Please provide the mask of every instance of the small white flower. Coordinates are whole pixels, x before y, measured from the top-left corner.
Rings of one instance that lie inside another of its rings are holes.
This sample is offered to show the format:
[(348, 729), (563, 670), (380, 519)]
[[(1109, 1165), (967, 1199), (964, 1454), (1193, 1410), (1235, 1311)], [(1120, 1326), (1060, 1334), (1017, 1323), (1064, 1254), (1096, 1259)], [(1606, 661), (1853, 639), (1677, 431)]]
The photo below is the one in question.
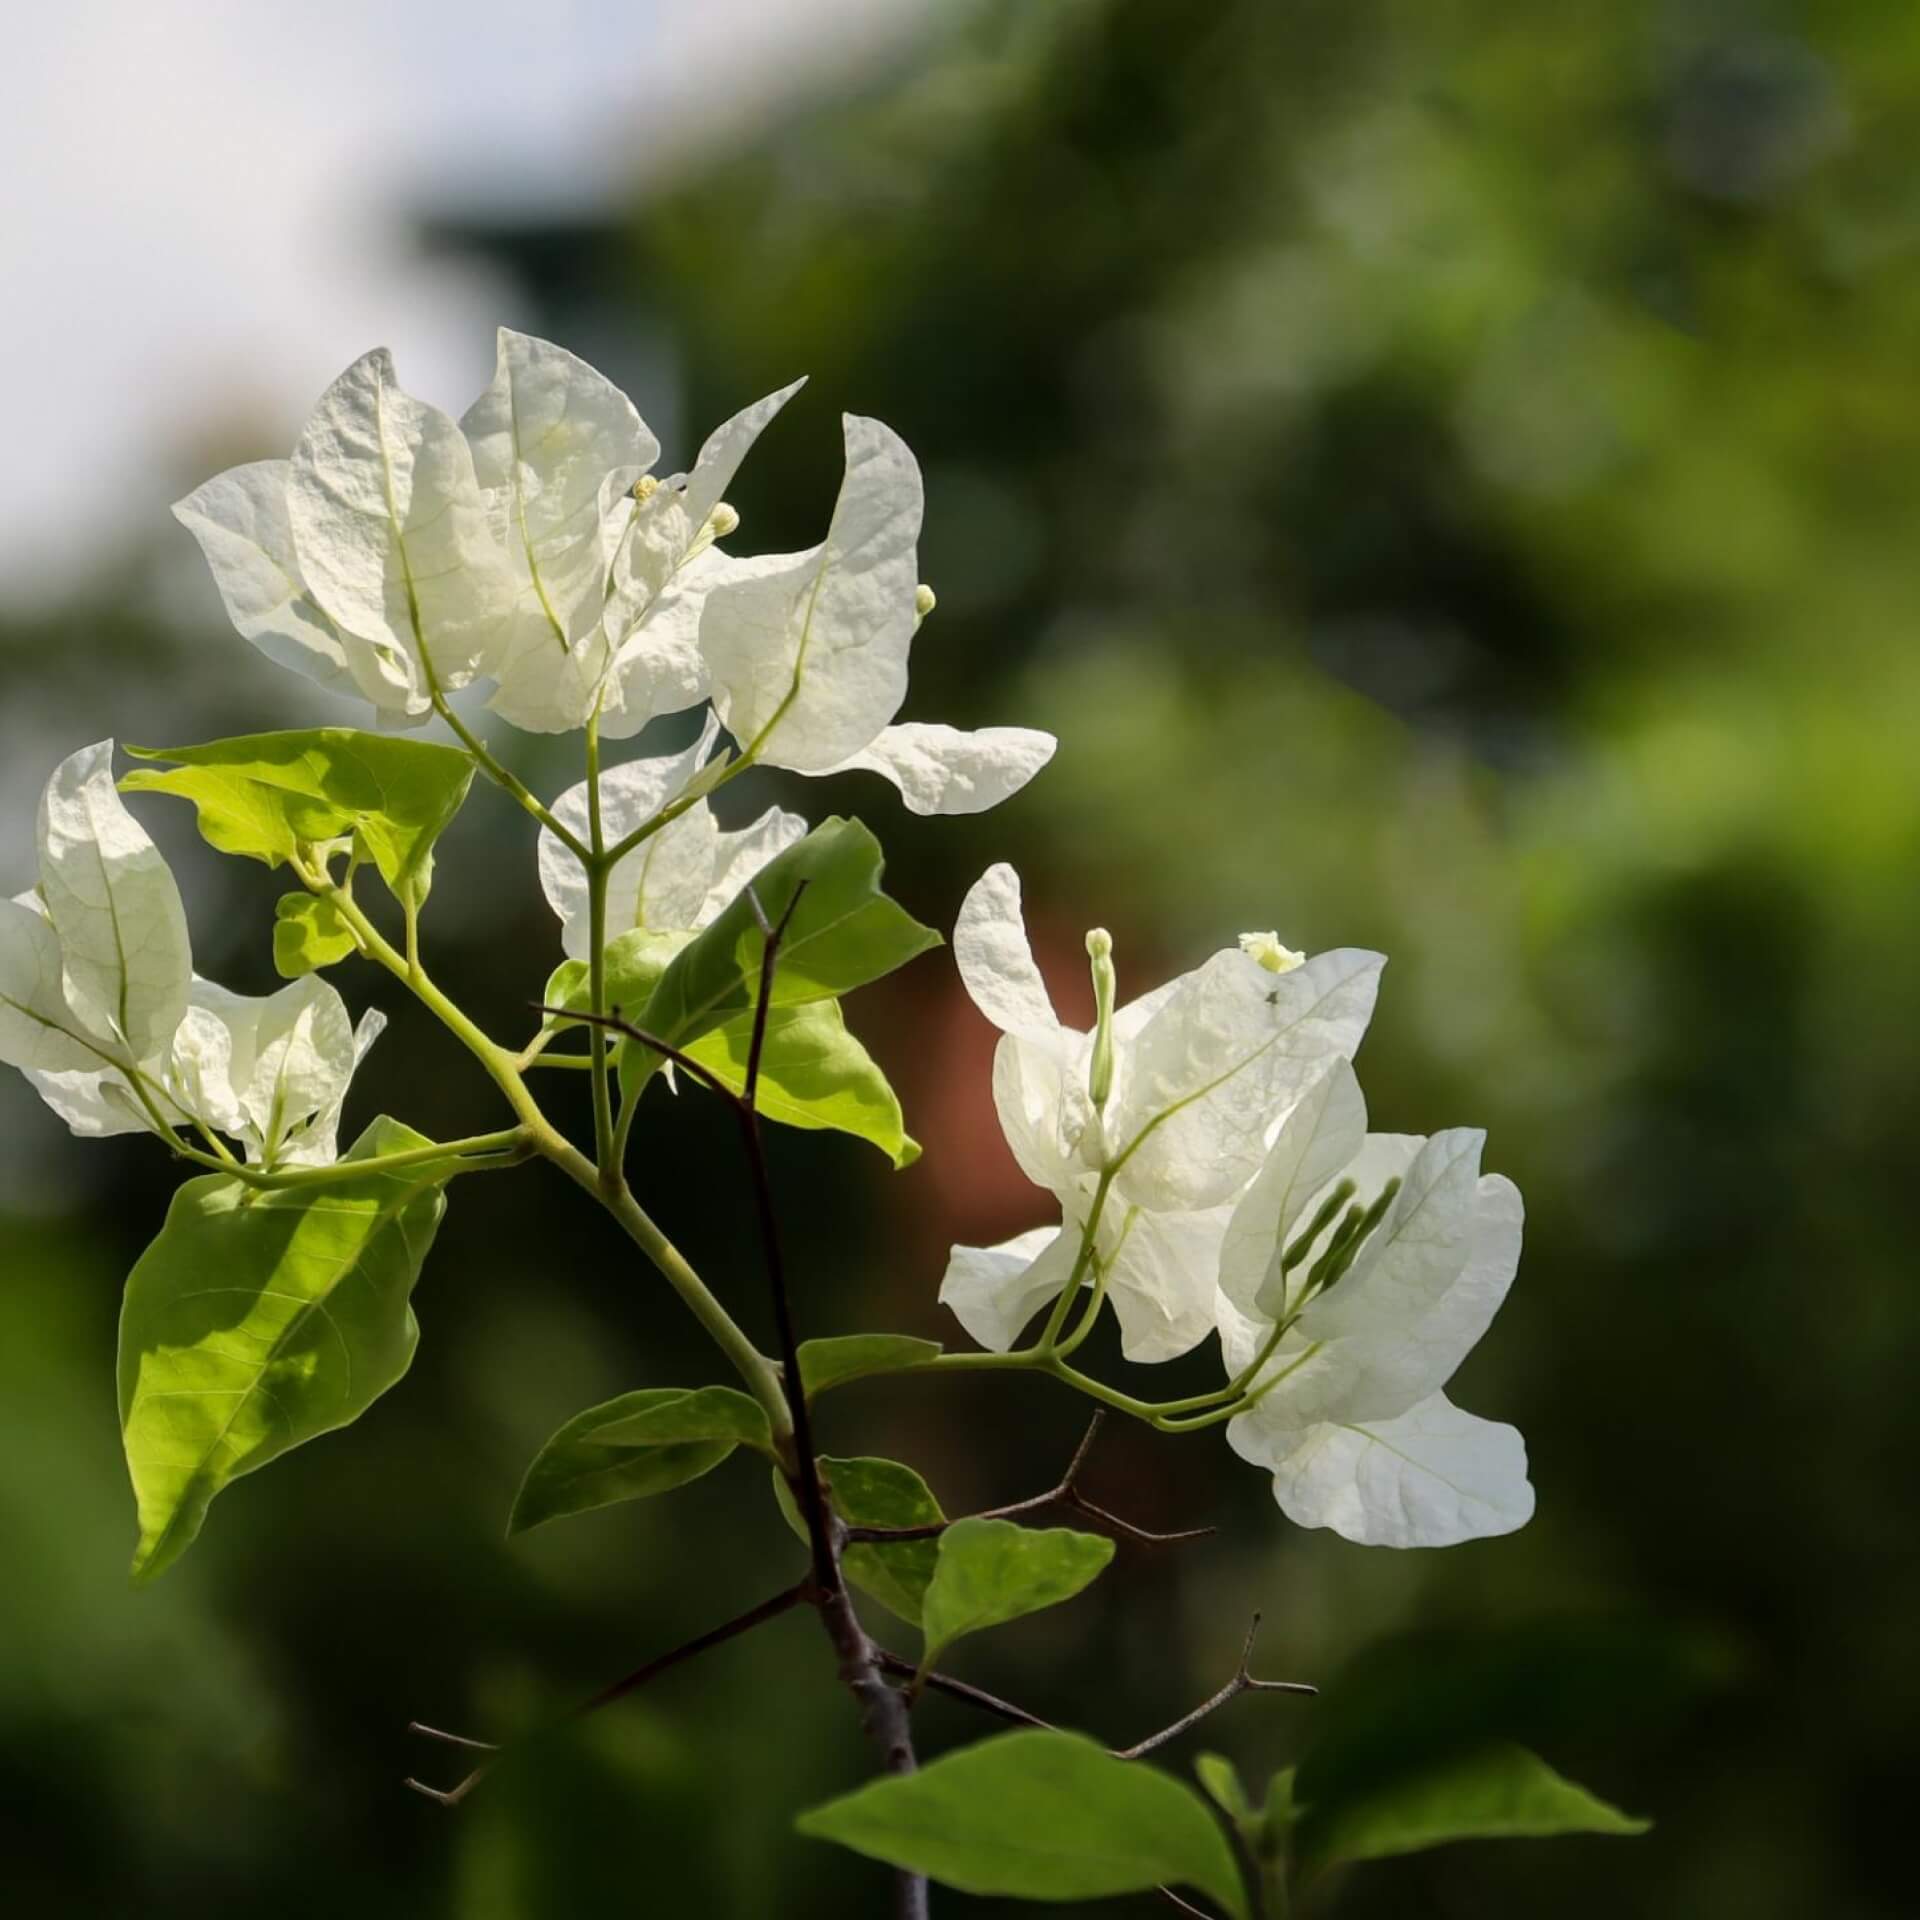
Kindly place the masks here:
[(1226, 1366), (1236, 1376), (1268, 1353), (1252, 1386), (1272, 1383), (1253, 1407), (1228, 1424), (1228, 1442), (1246, 1459), (1271, 1471), (1278, 1503), (1298, 1525), (1329, 1526), (1355, 1542), (1401, 1546), (1438, 1545), (1517, 1529), (1533, 1512), (1524, 1448), (1516, 1430), (1462, 1413), (1440, 1391), (1487, 1327), (1511, 1284), (1520, 1252), (1522, 1207), (1509, 1180), (1479, 1173), (1484, 1134), (1463, 1128), (1424, 1138), (1367, 1133), (1365, 1105), (1348, 1062), (1336, 1059), (1299, 1096), (1258, 1174), (1234, 1209), (1221, 1251), (1219, 1313)]
[(1270, 930), (1263, 932), (1245, 932), (1240, 935), (1238, 944), (1242, 950), (1269, 972), (1285, 973), (1303, 964), (1306, 958), (1304, 953), (1290, 949), (1281, 942), (1276, 932)]
[[(1027, 1235), (998, 1249), (955, 1248), (940, 1294), (978, 1341), (1001, 1351), (1011, 1346), (1028, 1319), (1067, 1283), (1104, 1176), (1108, 1187), (1094, 1232), (1093, 1257), (1104, 1268), (1129, 1359), (1160, 1360), (1185, 1352), (1212, 1331), (1219, 1248), (1233, 1200), (1262, 1164), (1273, 1129), (1295, 1096), (1329, 1057), (1350, 1055), (1363, 1036), (1376, 993), (1382, 957), (1354, 949), (1322, 954), (1279, 978), (1236, 947), (1114, 1012), (1104, 1032), (1081, 1033), (1061, 1025), (1033, 960), (1022, 919), (1018, 877), (1004, 864), (989, 870), (966, 897), (955, 932), (955, 959), (975, 1004), (1002, 1032), (994, 1067), (994, 1095), (1004, 1133), (1024, 1173), (1061, 1202), (1064, 1230), (1041, 1244)], [(1104, 1055), (1105, 1100), (1094, 1101), (1096, 1055)], [(1097, 967), (1106, 953), (1092, 942)]]

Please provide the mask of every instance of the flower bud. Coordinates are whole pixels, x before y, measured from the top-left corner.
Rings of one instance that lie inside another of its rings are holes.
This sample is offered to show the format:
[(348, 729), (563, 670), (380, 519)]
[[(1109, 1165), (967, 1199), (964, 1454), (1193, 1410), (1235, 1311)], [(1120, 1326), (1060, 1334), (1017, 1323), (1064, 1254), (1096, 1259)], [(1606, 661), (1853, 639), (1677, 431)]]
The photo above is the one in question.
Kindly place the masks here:
[(1089, 1093), (1096, 1112), (1103, 1108), (1111, 1092), (1114, 1070), (1113, 1015), (1116, 987), (1116, 973), (1112, 959), (1112, 939), (1106, 929), (1095, 928), (1086, 935), (1086, 948), (1089, 956), (1096, 1003), (1096, 1026), (1089, 1073)]
[(1285, 946), (1274, 931), (1241, 933), (1238, 943), (1242, 950), (1266, 970), (1277, 974), (1286, 973), (1304, 964), (1306, 956)]

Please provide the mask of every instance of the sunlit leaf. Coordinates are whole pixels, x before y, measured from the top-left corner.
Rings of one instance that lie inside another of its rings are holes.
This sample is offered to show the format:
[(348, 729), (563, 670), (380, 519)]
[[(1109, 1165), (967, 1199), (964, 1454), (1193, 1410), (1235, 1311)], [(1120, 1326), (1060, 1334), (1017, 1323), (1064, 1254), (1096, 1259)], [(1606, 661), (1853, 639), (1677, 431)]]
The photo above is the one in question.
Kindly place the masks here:
[[(195, 1179), (177, 1191), (163, 1228), (129, 1276), (120, 1330), (119, 1393), (123, 1437), (141, 1522), (135, 1577), (150, 1578), (176, 1560), (198, 1534), (211, 1502), (227, 1485), (305, 1441), (349, 1423), (406, 1373), (419, 1337), (409, 1300), (445, 1205), (432, 1169), (416, 1168), (297, 1190), (259, 1192), (223, 1175)], [(372, 1124), (346, 1156), (348, 1160), (423, 1146), (424, 1137), (384, 1116)]]
[(928, 1662), (959, 1637), (1025, 1616), (1072, 1598), (1090, 1584), (1113, 1558), (1113, 1540), (1064, 1528), (1028, 1529), (1008, 1520), (972, 1518), (956, 1521), (941, 1534), (934, 1575), (923, 1601), (922, 1628)]
[(126, 749), (136, 757), (175, 763), (165, 770), (137, 770), (122, 779), (124, 789), (174, 793), (195, 803), (203, 836), (217, 849), (278, 865), (291, 856), (297, 844), (354, 836), (396, 896), (423, 899), (430, 885), (432, 845), (464, 801), (475, 767), (466, 752), (444, 746), (338, 727), (237, 737), (200, 746), (168, 749)]
[[(946, 1517), (918, 1472), (900, 1463), (876, 1457), (822, 1458), (820, 1463), (833, 1509), (851, 1526), (904, 1529), (939, 1524)], [(930, 1537), (902, 1542), (853, 1544), (841, 1555), (847, 1579), (907, 1623), (919, 1626), (923, 1598), (931, 1581), (938, 1552), (937, 1539)], [(776, 1471), (773, 1486), (782, 1510), (797, 1535), (807, 1537), (804, 1521), (783, 1476)]]
[(1561, 1776), (1528, 1749), (1498, 1741), (1425, 1766), (1394, 1783), (1344, 1801), (1305, 1807), (1297, 1828), (1297, 1856), (1303, 1874), (1335, 1865), (1418, 1851), (1462, 1839), (1542, 1837), (1576, 1833), (1635, 1835), (1647, 1831), (1650, 1823), (1626, 1815)]
[[(804, 1129), (832, 1129), (872, 1143), (888, 1156), (898, 1170), (919, 1158), (920, 1146), (905, 1133), (899, 1101), (886, 1078), (860, 1041), (847, 1030), (838, 1001), (829, 1000), (769, 1009), (757, 1093), (757, 1107), (769, 1120)], [(743, 1092), (752, 1043), (753, 1015), (737, 1018), (695, 1041), (685, 1050), (733, 1092)]]
[(310, 894), (286, 894), (276, 902), (272, 946), (275, 969), (283, 978), (294, 979), (347, 958), (357, 949), (357, 940), (331, 900)]
[(809, 1340), (799, 1344), (798, 1357), (804, 1390), (809, 1398), (828, 1389), (870, 1375), (903, 1371), (929, 1363), (943, 1352), (941, 1343), (899, 1335), (871, 1334)]
[(1078, 1734), (1033, 1731), (1013, 1733), (949, 1754), (916, 1773), (883, 1778), (800, 1816), (797, 1829), (968, 1893), (1044, 1901), (1087, 1900), (1181, 1883), (1200, 1890), (1241, 1920), (1248, 1915), (1246, 1895), (1226, 1834), (1199, 1794), (1164, 1772), (1115, 1758)]
[[(778, 921), (799, 895), (781, 945), (770, 1004), (782, 1007), (832, 999), (887, 974), (941, 941), (879, 890), (884, 860), (874, 836), (858, 822), (832, 817), (762, 868), (751, 887), (769, 921)], [(666, 968), (637, 1022), (682, 1049), (755, 1005), (764, 939), (745, 889)]]
[(626, 1393), (571, 1418), (544, 1444), (527, 1471), (510, 1516), (508, 1534), (521, 1533), (546, 1521), (668, 1491), (705, 1474), (743, 1444), (771, 1453), (767, 1415), (750, 1397), (730, 1388), (650, 1389)]

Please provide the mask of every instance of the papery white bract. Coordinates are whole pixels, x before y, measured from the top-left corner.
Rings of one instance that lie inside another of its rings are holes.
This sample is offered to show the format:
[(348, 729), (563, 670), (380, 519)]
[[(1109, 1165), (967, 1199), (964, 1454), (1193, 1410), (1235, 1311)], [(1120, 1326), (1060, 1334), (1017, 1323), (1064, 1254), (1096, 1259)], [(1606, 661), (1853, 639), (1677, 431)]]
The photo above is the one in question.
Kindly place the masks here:
[[(1113, 1013), (1111, 1087), (1098, 1107), (1089, 1091), (1095, 1037), (1061, 1025), (1033, 959), (1023, 923), (1018, 877), (1005, 865), (992, 868), (968, 894), (955, 929), (955, 959), (974, 1002), (1002, 1031), (994, 1062), (994, 1095), (1003, 1130), (1023, 1173), (1060, 1200), (1066, 1237), (1076, 1246), (1092, 1224), (1089, 1268), (1104, 1268), (1128, 1358), (1159, 1361), (1190, 1349), (1212, 1330), (1219, 1249), (1235, 1195), (1255, 1173), (1282, 1112), (1329, 1058), (1351, 1055), (1365, 1032), (1383, 960), (1360, 950), (1324, 953), (1279, 976), (1236, 946)], [(940, 1294), (981, 1344), (1004, 1350), (1043, 1300), (1056, 1294), (1073, 1269), (1050, 1245), (1037, 1272), (1008, 1264), (1007, 1249), (956, 1249)]]
[(583, 725), (593, 711), (609, 655), (602, 626), (614, 549), (627, 519), (613, 506), (656, 461), (660, 447), (628, 398), (583, 360), (547, 342), (503, 328), (498, 331), (496, 376), (461, 420), (492, 528), (518, 588), (494, 670), (499, 684), (489, 704), (518, 726), (555, 732)]
[[(800, 817), (773, 807), (744, 829), (721, 830), (705, 800), (698, 801), (615, 863), (607, 878), (607, 939), (637, 929), (685, 933), (705, 926), (769, 860), (805, 836), (806, 824)], [(639, 759), (604, 770), (600, 782), (602, 835), (609, 846), (644, 825), (686, 790), (713, 748), (719, 728), (712, 717), (697, 740), (677, 753)], [(542, 890), (563, 924), (563, 947), (570, 958), (587, 959), (590, 951), (587, 880), (580, 861), (550, 830), (541, 830), (538, 854)], [(584, 841), (589, 835), (588, 787), (583, 781), (554, 802), (554, 816)]]
[(845, 415), (845, 475), (825, 541), (800, 553), (727, 561), (708, 591), (700, 628), (716, 709), (746, 755), (763, 763), (815, 775), (862, 769), (880, 772), (899, 788), (910, 809), (922, 814), (975, 812), (993, 806), (1024, 785), (1053, 754), (1053, 737), (1030, 729), (996, 728), (970, 733), (928, 724), (891, 725), (907, 693), (909, 647), (921, 620), (915, 551), (924, 504), (919, 469), (904, 441), (877, 420)]
[[(1349, 1066), (1339, 1060), (1302, 1094), (1283, 1124), (1269, 1158), (1234, 1210), (1221, 1255), (1221, 1335), (1227, 1366), (1236, 1377), (1268, 1354), (1249, 1385), (1262, 1397), (1227, 1427), (1234, 1450), (1273, 1473), (1276, 1497), (1290, 1518), (1368, 1544), (1438, 1545), (1517, 1529), (1533, 1511), (1524, 1448), (1513, 1428), (1475, 1419), (1446, 1402), (1441, 1389), (1486, 1329), (1513, 1280), (1521, 1245), (1522, 1207), (1511, 1181), (1479, 1172), (1484, 1134), (1461, 1128), (1427, 1138), (1365, 1133), (1365, 1109)], [(1341, 1229), (1371, 1210), (1374, 1224), (1342, 1252)]]
[[(243, 1144), (249, 1162), (271, 1166), (324, 1164), (336, 1157), (338, 1120), (352, 1074), (385, 1025), (385, 1016), (370, 1009), (355, 1027), (337, 990), (311, 973), (264, 997), (241, 996), (202, 979), (194, 983), (195, 1008), (225, 1037), (208, 1058), (195, 1045), (192, 1068), (181, 1075), (200, 1095), (193, 1112)], [(194, 1044), (184, 1029), (177, 1052)]]
[(60, 944), (65, 999), (89, 1030), (116, 1038), (125, 1057), (139, 1064), (163, 1058), (186, 1008), (192, 958), (183, 906), (174, 878), (152, 840), (124, 806), (114, 784), (111, 741), (103, 741), (72, 754), (55, 769), (44, 790), (37, 820), (41, 902)]
[(653, 718), (703, 701), (709, 682), (697, 632), (706, 589), (720, 574), (713, 543), (732, 519), (720, 496), (760, 432), (798, 388), (798, 381), (743, 410), (708, 437), (690, 474), (652, 480), (659, 444), (625, 395), (594, 369), (558, 345), (500, 328), (495, 378), (459, 423), (401, 390), (385, 349), (362, 356), (324, 394), (289, 460), (256, 462), (216, 476), (173, 509), (199, 541), (235, 627), (269, 656), (332, 692), (366, 697), (390, 724), (424, 719), (436, 696), (491, 677), (490, 706), (518, 727), (549, 732), (580, 728), (597, 714), (606, 737), (629, 737)]
[(611, 591), (602, 622), (610, 663), (600, 702), (602, 736), (629, 738), (656, 715), (680, 711), (707, 698), (710, 686), (708, 662), (699, 637), (707, 593), (729, 566), (714, 544), (733, 524), (721, 496), (762, 431), (804, 383), (798, 380), (738, 412), (708, 436), (690, 473), (638, 491), (623, 507), (622, 531), (614, 548)]

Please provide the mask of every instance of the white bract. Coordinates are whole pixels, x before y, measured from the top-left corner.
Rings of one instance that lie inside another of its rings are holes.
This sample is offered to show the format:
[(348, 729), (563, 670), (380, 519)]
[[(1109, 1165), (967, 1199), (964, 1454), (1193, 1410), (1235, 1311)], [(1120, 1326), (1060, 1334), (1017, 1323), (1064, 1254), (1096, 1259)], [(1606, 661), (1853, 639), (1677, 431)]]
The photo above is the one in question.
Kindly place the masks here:
[[(639, 929), (664, 934), (686, 933), (706, 926), (770, 860), (803, 837), (807, 826), (800, 817), (772, 807), (744, 829), (721, 830), (705, 800), (698, 801), (613, 864), (607, 880), (607, 939)], [(603, 771), (600, 783), (601, 832), (609, 847), (648, 822), (687, 788), (714, 745), (719, 729), (711, 717), (699, 738), (681, 752), (628, 762)], [(583, 865), (556, 835), (543, 828), (538, 844), (542, 891), (562, 922), (564, 950), (571, 959), (584, 960), (590, 956), (588, 885)], [(588, 786), (583, 781), (554, 802), (554, 816), (586, 842), (590, 829)]]
[[(1002, 1033), (994, 1063), (994, 1095), (1003, 1130), (1023, 1173), (1061, 1202), (1063, 1228), (986, 1249), (955, 1247), (940, 1295), (983, 1346), (1005, 1351), (1028, 1320), (1074, 1278), (1106, 1280), (1130, 1359), (1159, 1361), (1187, 1351), (1213, 1330), (1219, 1247), (1236, 1197), (1258, 1170), (1280, 1117), (1329, 1058), (1350, 1056), (1365, 1034), (1383, 958), (1360, 950), (1329, 951), (1280, 973), (1237, 946), (1113, 1013), (1087, 1034), (1060, 1023), (1033, 958), (1024, 926), (1017, 875), (1001, 864), (970, 890), (955, 928), (955, 958), (971, 997)], [(1098, 985), (1107, 947), (1102, 934), (1092, 939)]]
[(40, 809), (38, 886), (0, 905), (0, 1058), (18, 1067), (75, 1134), (93, 1136), (198, 1126), (240, 1141), (249, 1160), (265, 1165), (322, 1163), (334, 1159), (340, 1109), (355, 1065), (385, 1021), (369, 1012), (356, 1035), (337, 991), (311, 976), (260, 1000), (235, 995), (194, 974), (179, 891), (159, 851), (125, 807), (113, 783), (111, 742), (100, 742), (61, 762), (48, 783)]
[(825, 541), (803, 552), (727, 561), (716, 567), (699, 627), (715, 708), (747, 758), (813, 775), (860, 769), (881, 773), (898, 787), (911, 811), (925, 815), (982, 812), (1020, 789), (1052, 757), (1053, 736), (1023, 727), (966, 731), (922, 723), (892, 724), (907, 693), (909, 647), (930, 601), (917, 584), (916, 545), (923, 513), (920, 469), (902, 439), (876, 420), (845, 415), (845, 475)]
[(1348, 1063), (1335, 1059), (1299, 1094), (1264, 1165), (1233, 1210), (1221, 1251), (1219, 1312), (1225, 1363), (1236, 1376), (1260, 1363), (1250, 1385), (1261, 1397), (1228, 1425), (1228, 1440), (1243, 1457), (1273, 1472), (1276, 1500), (1298, 1525), (1329, 1526), (1355, 1542), (1399, 1546), (1438, 1545), (1517, 1529), (1533, 1512), (1524, 1447), (1516, 1430), (1460, 1412), (1440, 1391), (1489, 1324), (1513, 1280), (1521, 1244), (1522, 1202), (1509, 1180), (1479, 1172), (1484, 1134), (1463, 1128), (1424, 1138), (1367, 1132), (1365, 1104)]

